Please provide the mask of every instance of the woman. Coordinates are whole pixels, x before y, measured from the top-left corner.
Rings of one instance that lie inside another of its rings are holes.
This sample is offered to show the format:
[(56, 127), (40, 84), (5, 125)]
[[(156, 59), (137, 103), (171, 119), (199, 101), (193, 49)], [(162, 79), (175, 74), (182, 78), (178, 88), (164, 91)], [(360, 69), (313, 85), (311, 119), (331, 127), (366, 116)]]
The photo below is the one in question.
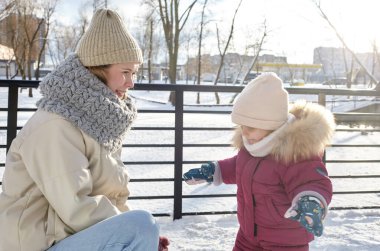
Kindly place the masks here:
[[(8, 152), (3, 180), (3, 191), (0, 196), (0, 251), (19, 250), (37, 251), (44, 250), (79, 250), (83, 251), (104, 250), (157, 250), (159, 243), (159, 232), (157, 224), (149, 213), (141, 210), (129, 211), (126, 202), (129, 194), (128, 187), (129, 177), (121, 159), (121, 150), (123, 139), (136, 116), (136, 109), (126, 91), (134, 86), (133, 80), (142, 60), (141, 50), (134, 39), (127, 30), (118, 14), (110, 10), (102, 9), (95, 13), (90, 25), (80, 41), (75, 54), (71, 55), (40, 83), (42, 97), (37, 104), (38, 109), (15, 138)], [(165, 250), (168, 244), (166, 238), (161, 243), (161, 250)]]

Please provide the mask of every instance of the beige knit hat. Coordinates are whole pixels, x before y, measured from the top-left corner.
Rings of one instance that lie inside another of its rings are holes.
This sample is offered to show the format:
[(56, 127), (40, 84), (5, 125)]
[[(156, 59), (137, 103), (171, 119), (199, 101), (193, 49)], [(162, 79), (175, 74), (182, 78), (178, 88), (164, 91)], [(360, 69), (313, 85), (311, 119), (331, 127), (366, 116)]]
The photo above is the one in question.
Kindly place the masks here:
[(231, 113), (232, 122), (241, 125), (268, 130), (276, 130), (288, 120), (288, 93), (283, 87), (283, 81), (274, 73), (264, 73), (259, 76), (247, 84), (247, 85), (240, 94), (233, 107), (232, 114)]
[(84, 66), (95, 66), (130, 62), (143, 63), (142, 53), (136, 41), (128, 31), (119, 15), (114, 11), (107, 9), (100, 9), (95, 12), (88, 29), (84, 34), (80, 41), (76, 50), (80, 60)]

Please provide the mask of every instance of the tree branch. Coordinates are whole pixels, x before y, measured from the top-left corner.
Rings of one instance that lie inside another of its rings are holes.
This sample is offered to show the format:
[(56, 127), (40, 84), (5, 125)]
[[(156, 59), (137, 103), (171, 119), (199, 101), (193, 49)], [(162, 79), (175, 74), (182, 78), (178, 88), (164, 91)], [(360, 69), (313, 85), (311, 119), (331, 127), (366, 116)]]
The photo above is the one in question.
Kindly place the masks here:
[(345, 49), (347, 49), (352, 55), (355, 60), (361, 67), (365, 72), (371, 79), (371, 80), (377, 84), (379, 84), (379, 82), (368, 70), (362, 63), (353, 51), (348, 47), (343, 38), (339, 33), (335, 26), (333, 25), (325, 13), (322, 9), (319, 1), (314, 1), (315, 4), (323, 18), (326, 20), (329, 25), (334, 31), (336, 35), (343, 45)]

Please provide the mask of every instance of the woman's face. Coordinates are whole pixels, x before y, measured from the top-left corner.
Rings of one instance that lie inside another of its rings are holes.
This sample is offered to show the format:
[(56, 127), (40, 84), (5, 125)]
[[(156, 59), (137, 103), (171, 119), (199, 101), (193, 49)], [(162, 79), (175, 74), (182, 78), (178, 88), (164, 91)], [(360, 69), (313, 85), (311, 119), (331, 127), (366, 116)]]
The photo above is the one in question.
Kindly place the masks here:
[(128, 89), (134, 87), (134, 83), (137, 72), (140, 64), (132, 62), (131, 63), (127, 63), (113, 64), (109, 66), (106, 70), (106, 85), (121, 99), (125, 98)]
[(258, 142), (268, 135), (274, 131), (250, 127), (242, 125), (241, 127), (242, 133), (242, 134), (247, 140), (249, 144), (253, 144)]

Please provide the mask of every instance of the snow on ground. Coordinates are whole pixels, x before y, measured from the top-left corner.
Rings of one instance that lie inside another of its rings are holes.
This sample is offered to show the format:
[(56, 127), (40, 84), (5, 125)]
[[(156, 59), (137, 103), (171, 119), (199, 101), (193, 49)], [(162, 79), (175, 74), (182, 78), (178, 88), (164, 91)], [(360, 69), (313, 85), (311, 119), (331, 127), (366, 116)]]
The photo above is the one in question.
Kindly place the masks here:
[[(344, 211), (330, 211), (328, 217), (325, 222), (325, 231), (322, 237), (316, 238), (310, 245), (310, 251), (376, 251), (380, 250), (380, 215), (379, 211), (369, 210), (348, 210)], [(171, 250), (175, 250), (198, 251), (202, 250), (206, 251), (221, 251), (232, 250), (234, 239), (238, 229), (238, 224), (235, 216), (230, 215), (221, 217), (215, 216), (190, 216), (173, 222), (169, 219), (159, 219), (161, 226), (161, 234), (168, 236), (171, 240)]]
[[(236, 215), (186, 216), (179, 220), (173, 221), (171, 217), (156, 217), (160, 224), (162, 235), (168, 236), (171, 241), (170, 250), (178, 250), (199, 251), (204, 250), (217, 251), (232, 250), (238, 227)], [(353, 251), (380, 250), (380, 210), (344, 210), (330, 212), (325, 222), (325, 234), (311, 243), (311, 250)], [(225, 198), (183, 199), (183, 208), (184, 212), (215, 211), (236, 211), (236, 198)], [(123, 149), (123, 160), (128, 161), (155, 160), (170, 161), (174, 160), (174, 151), (171, 147), (149, 148), (136, 148)], [(184, 161), (200, 160), (204, 161), (221, 159), (234, 155), (234, 150), (229, 147), (185, 147), (184, 152)], [(358, 175), (375, 174), (380, 175), (380, 162), (374, 163), (328, 163), (329, 175)], [(200, 127), (233, 127), (228, 114), (200, 114), (188, 113), (184, 115), (185, 127), (195, 126)], [(328, 148), (326, 153), (327, 159), (351, 160), (356, 159), (370, 159), (379, 160), (379, 150), (375, 148), (356, 148)], [(172, 109), (172, 106), (167, 104), (168, 92), (144, 91), (132, 91), (131, 95), (136, 97), (138, 109)], [(143, 131), (137, 130), (129, 132), (125, 143), (151, 143), (174, 144), (174, 131)], [(216, 130), (214, 131), (184, 131), (184, 144), (219, 143), (228, 143), (232, 132)], [(132, 178), (173, 178), (173, 165), (127, 165)], [(131, 196), (160, 195), (173, 195), (173, 182), (157, 182), (147, 183), (135, 182), (130, 184)], [(331, 206), (353, 206), (380, 205), (380, 194), (358, 194), (354, 195), (334, 195)], [(358, 132), (336, 132), (333, 143), (340, 144), (380, 144), (380, 132), (365, 134)], [(333, 179), (334, 191), (367, 190), (377, 190), (380, 179), (368, 178), (366, 179)], [(151, 114), (139, 113), (135, 126), (153, 127), (160, 126), (174, 127), (174, 114), (169, 113)], [(130, 205), (135, 209), (145, 209), (155, 213), (171, 213), (173, 209), (173, 200), (131, 200)], [(184, 183), (183, 188), (183, 194), (195, 194), (236, 193), (236, 187), (232, 185), (222, 185), (218, 187), (210, 185), (203, 185), (189, 186)], [(215, 107), (214, 93), (200, 93), (202, 109), (222, 110), (230, 111), (231, 107), (229, 103), (232, 94), (220, 93), (222, 104)], [(328, 97), (330, 110), (340, 111), (350, 107), (359, 105), (360, 101), (344, 97)], [(35, 98), (27, 98), (27, 91), (22, 92), (19, 99), (19, 107), (35, 107), (35, 102), (40, 96), (39, 92), (34, 90)], [(195, 110), (200, 108), (195, 105), (196, 93), (185, 93), (185, 109)], [(0, 107), (7, 107), (7, 88), (0, 88)], [(18, 125), (23, 126), (31, 114), (26, 112), (20, 112), (18, 119)], [(290, 100), (303, 99), (314, 101), (318, 99), (314, 96), (304, 95), (291, 95)], [(0, 126), (6, 126), (6, 112), (0, 112)], [(0, 132), (0, 144), (5, 144), (6, 137), (4, 132)], [(199, 165), (187, 164), (183, 166), (184, 171)], [(5, 161), (5, 149), (0, 154), (0, 163)], [(4, 168), (0, 166), (0, 178)]]

